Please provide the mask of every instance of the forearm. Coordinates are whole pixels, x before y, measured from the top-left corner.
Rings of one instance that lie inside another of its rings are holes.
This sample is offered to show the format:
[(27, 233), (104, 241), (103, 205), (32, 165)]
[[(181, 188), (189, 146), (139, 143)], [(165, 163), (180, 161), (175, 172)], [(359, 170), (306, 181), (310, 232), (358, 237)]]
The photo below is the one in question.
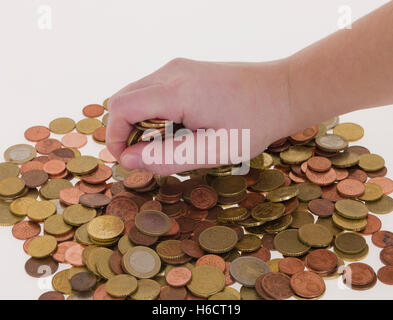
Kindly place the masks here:
[(288, 59), (288, 79), (290, 108), (291, 114), (299, 118), (296, 122), (300, 125), (306, 126), (323, 121), (337, 115), (361, 109), (391, 104), (393, 103), (393, 3), (392, 1), (354, 23), (352, 29), (342, 30), (316, 43), (297, 53)]

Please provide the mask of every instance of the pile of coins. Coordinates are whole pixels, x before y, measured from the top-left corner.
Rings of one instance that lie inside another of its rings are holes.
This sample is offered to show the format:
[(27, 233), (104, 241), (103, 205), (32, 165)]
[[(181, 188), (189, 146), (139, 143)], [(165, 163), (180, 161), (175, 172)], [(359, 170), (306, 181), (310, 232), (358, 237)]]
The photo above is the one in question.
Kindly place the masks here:
[[(320, 299), (326, 290), (325, 280), (341, 277), (344, 284), (355, 290), (371, 289), (378, 280), (393, 285), (393, 232), (383, 230), (379, 215), (393, 212), (393, 199), (388, 196), (393, 190), (393, 181), (385, 177), (387, 170), (383, 159), (361, 146), (349, 146), (349, 142), (359, 140), (364, 134), (362, 127), (352, 123), (341, 123), (335, 118), (275, 142), (263, 153), (250, 161), (250, 170), (246, 176), (232, 175), (232, 166), (183, 172), (177, 176), (161, 177), (145, 170), (124, 170), (105, 147), (97, 157), (81, 154), (80, 149), (88, 143), (87, 135), (92, 135), (94, 142), (104, 143), (108, 116), (105, 99), (103, 105), (93, 104), (83, 108), (84, 118), (76, 123), (70, 118), (55, 119), (47, 126), (34, 126), (25, 131), (25, 138), (36, 145), (22, 144), (9, 147), (4, 154), (5, 162), (0, 164), (0, 226), (12, 226), (14, 238), (25, 241), (23, 247), (29, 256), (24, 269), (32, 277), (52, 276), (53, 290), (43, 293), (38, 299), (54, 299), (139, 300), (158, 299), (163, 300), (200, 299), (221, 300)], [(168, 121), (156, 119), (137, 123), (128, 144), (163, 133)], [(371, 266), (360, 262), (371, 249), (364, 240), (370, 235), (374, 246), (384, 249), (379, 253), (384, 266), (375, 272)], [(283, 256), (272, 260), (272, 255)], [(58, 139), (50, 135), (62, 135)]]

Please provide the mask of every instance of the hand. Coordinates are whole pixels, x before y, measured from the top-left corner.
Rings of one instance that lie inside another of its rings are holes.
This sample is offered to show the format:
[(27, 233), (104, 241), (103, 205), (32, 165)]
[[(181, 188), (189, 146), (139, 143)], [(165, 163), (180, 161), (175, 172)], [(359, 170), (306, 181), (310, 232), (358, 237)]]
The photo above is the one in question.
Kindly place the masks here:
[[(182, 123), (187, 128), (194, 131), (199, 128), (226, 129), (250, 129), (251, 136), (250, 155), (254, 157), (263, 151), (269, 144), (282, 137), (298, 131), (295, 119), (289, 114), (287, 61), (283, 60), (266, 63), (227, 63), (205, 62), (182, 59), (176, 59), (144, 78), (130, 84), (111, 97), (108, 104), (110, 113), (107, 135), (107, 147), (124, 168), (145, 168), (163, 176), (202, 167), (211, 167), (215, 165), (183, 164), (144, 164), (141, 157), (143, 149), (148, 142), (142, 142), (126, 148), (126, 144), (134, 123), (144, 120), (157, 118), (171, 120), (177, 123)], [(219, 154), (219, 148), (205, 151)], [(174, 142), (174, 147), (179, 143)]]

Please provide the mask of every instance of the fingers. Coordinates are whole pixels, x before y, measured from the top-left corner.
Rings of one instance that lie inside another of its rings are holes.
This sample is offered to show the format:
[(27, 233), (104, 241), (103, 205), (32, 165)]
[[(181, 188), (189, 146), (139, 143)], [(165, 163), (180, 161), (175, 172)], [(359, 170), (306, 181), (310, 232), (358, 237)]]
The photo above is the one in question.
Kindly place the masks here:
[(177, 100), (177, 93), (162, 85), (156, 85), (138, 89), (133, 91), (113, 96), (109, 101), (110, 114), (106, 139), (107, 147), (117, 160), (126, 147), (127, 141), (132, 130), (132, 124), (148, 119), (152, 119), (157, 118), (173, 120), (175, 122), (181, 122), (183, 114)]

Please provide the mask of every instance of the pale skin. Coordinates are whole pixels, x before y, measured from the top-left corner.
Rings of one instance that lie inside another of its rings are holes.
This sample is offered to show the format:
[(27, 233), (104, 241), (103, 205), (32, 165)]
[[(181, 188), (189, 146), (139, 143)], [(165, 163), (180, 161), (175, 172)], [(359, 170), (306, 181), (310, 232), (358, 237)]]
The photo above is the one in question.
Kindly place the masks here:
[[(127, 148), (126, 144), (134, 123), (144, 120), (158, 118), (171, 120), (177, 123), (183, 123), (186, 128), (193, 130), (200, 128), (251, 129), (251, 157), (258, 155), (270, 144), (278, 139), (292, 134), (302, 129), (326, 120), (338, 115), (361, 109), (393, 104), (393, 2), (390, 2), (354, 23), (351, 29), (341, 30), (287, 58), (271, 62), (253, 63), (224, 63), (196, 61), (185, 59), (175, 59), (151, 74), (127, 86), (112, 96), (109, 102), (110, 117), (106, 139), (108, 148), (124, 168), (145, 168), (163, 176), (197, 168), (215, 166), (195, 164), (157, 164), (145, 165), (141, 159), (142, 151), (147, 142), (142, 142)], [(219, 152), (213, 149), (208, 152)]]

